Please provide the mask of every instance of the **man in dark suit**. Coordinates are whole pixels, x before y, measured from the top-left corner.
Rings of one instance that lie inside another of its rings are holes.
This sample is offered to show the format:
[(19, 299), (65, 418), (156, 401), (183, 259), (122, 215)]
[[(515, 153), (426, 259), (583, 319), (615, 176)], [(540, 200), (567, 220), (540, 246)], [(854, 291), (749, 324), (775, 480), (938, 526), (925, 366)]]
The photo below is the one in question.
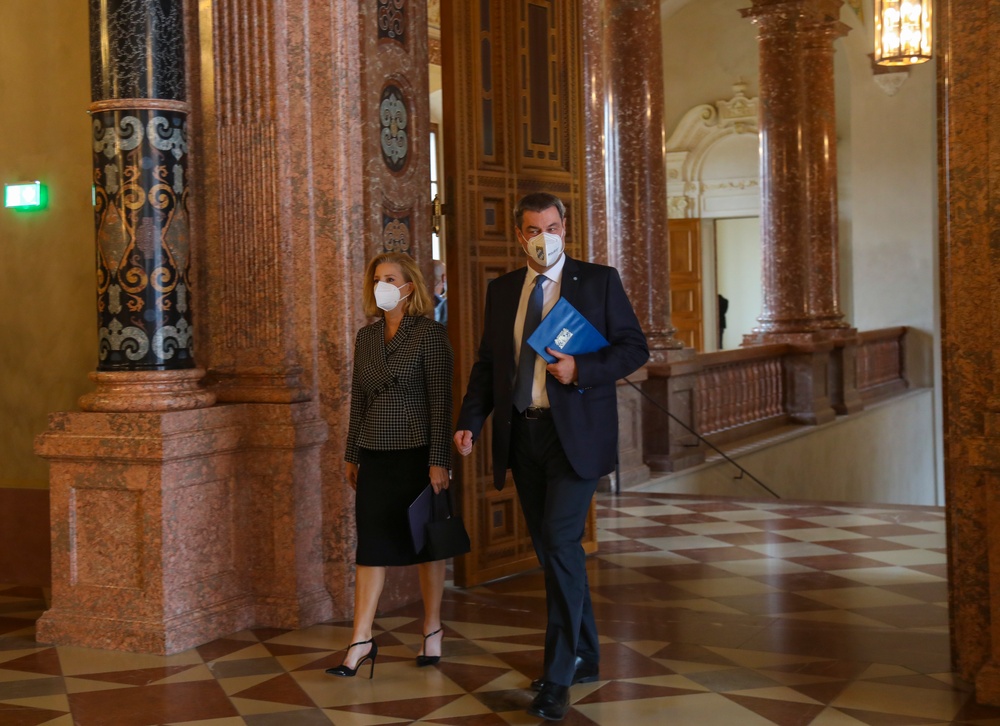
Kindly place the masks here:
[[(618, 426), (615, 382), (639, 368), (649, 357), (646, 340), (615, 268), (573, 260), (565, 255), (565, 207), (555, 195), (534, 192), (520, 200), (514, 214), (517, 238), (528, 257), (528, 266), (495, 279), (487, 289), (483, 336), (459, 417), (454, 441), (461, 454), (468, 455), (488, 416), (494, 413), (492, 451), (495, 487), (502, 489), (510, 467), (537, 556), (545, 572), (547, 615), (543, 677), (531, 685), (539, 691), (528, 711), (548, 720), (561, 720), (568, 709), (570, 684), (598, 680), (598, 641), (581, 542), (590, 505), (599, 478), (615, 469)], [(523, 342), (560, 296), (568, 300), (611, 344), (595, 352), (573, 356), (549, 349), (557, 361), (549, 365)]]

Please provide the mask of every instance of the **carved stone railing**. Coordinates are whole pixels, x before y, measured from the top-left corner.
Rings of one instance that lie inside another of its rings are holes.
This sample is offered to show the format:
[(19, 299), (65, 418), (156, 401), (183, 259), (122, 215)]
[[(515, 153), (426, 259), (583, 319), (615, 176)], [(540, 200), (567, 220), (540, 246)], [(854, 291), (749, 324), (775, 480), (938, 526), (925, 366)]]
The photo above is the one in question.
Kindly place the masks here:
[(648, 365), (643, 390), (651, 400), (643, 404), (643, 458), (654, 471), (677, 471), (704, 462), (704, 449), (686, 426), (716, 444), (731, 443), (791, 425), (814, 425), (832, 420), (836, 414), (851, 415), (869, 403), (898, 394), (908, 387), (904, 369), (906, 327), (897, 327), (799, 344), (787, 343), (744, 347), (739, 349), (700, 354), (685, 351), (668, 362)]
[(715, 434), (723, 431), (784, 417), (784, 375), (781, 359), (787, 345), (769, 345), (705, 354), (698, 357), (702, 368), (697, 372), (696, 393), (696, 419), (701, 435)]
[(906, 327), (895, 327), (859, 333), (859, 342), (856, 361), (857, 387), (865, 404), (895, 395), (907, 389), (908, 383), (906, 378), (904, 341), (906, 333)]

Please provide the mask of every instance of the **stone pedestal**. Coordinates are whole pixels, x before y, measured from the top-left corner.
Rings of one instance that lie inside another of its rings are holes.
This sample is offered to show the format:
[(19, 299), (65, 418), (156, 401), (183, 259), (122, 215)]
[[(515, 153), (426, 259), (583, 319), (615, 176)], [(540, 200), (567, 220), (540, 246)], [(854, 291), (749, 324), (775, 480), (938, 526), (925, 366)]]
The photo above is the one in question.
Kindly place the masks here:
[[(617, 478), (605, 477), (599, 482), (599, 491), (621, 491), (643, 484), (649, 480), (650, 470), (643, 460), (643, 421), (645, 408), (648, 404), (637, 389), (624, 380), (620, 380), (617, 386), (619, 437), (619, 463), (616, 472)], [(628, 376), (628, 380), (641, 387), (648, 377), (644, 368)]]
[(833, 345), (830, 341), (798, 344), (784, 359), (786, 392), (787, 391), (786, 409), (794, 422), (810, 425), (822, 424), (834, 420), (836, 416), (831, 400), (830, 371), (830, 362)]
[(326, 424), (317, 416), (315, 403), (296, 406), (226, 406), (167, 413), (59, 413), (51, 415), (48, 431), (38, 437), (35, 451), (50, 462), (53, 565), (52, 606), (37, 623), (40, 642), (166, 654), (177, 652), (254, 625), (297, 628), (329, 618), (331, 604), (323, 585), (318, 447), (326, 438)]
[(647, 365), (648, 378), (643, 387), (646, 392), (656, 403), (645, 401), (643, 418), (644, 450), (645, 461), (652, 471), (669, 472), (682, 470), (704, 462), (705, 454), (696, 437), (685, 426), (697, 432), (697, 424), (695, 411), (698, 364), (694, 349), (674, 350), (668, 354), (666, 363)]

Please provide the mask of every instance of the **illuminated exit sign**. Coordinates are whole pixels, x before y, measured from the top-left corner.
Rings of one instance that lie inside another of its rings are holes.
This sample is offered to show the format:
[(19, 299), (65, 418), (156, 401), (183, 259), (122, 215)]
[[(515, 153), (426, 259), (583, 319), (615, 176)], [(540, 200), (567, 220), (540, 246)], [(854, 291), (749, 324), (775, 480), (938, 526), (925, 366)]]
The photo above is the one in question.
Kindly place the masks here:
[(25, 210), (43, 208), (45, 204), (46, 188), (38, 181), (4, 184), (4, 206), (8, 208)]

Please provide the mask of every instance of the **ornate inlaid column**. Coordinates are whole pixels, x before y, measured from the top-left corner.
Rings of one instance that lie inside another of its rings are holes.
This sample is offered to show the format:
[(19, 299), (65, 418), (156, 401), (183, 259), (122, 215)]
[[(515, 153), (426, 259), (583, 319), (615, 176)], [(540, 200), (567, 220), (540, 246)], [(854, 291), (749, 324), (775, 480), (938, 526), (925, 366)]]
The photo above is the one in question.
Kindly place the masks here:
[[(601, 43), (605, 53), (605, 118), (592, 120), (604, 127), (605, 145), (608, 262), (620, 270), (627, 291), (648, 339), (653, 362), (666, 360), (668, 351), (680, 349), (683, 345), (675, 338), (671, 318), (669, 275), (669, 251), (666, 243), (667, 213), (666, 159), (664, 150), (662, 44), (660, 29), (660, 3), (655, 0), (617, 0), (600, 4), (604, 26), (601, 36), (588, 36), (588, 43)], [(589, 64), (588, 77), (594, 64)]]
[(98, 389), (80, 399), (81, 408), (92, 411), (162, 411), (198, 408), (213, 404), (214, 396), (197, 385), (204, 374), (194, 362), (190, 262), (188, 165), (189, 157), (184, 51), (183, 2), (176, 0), (151, 4), (137, 0), (91, 0), (90, 20), (94, 178), (94, 207), (97, 242), (99, 361), (97, 372), (90, 374)]

